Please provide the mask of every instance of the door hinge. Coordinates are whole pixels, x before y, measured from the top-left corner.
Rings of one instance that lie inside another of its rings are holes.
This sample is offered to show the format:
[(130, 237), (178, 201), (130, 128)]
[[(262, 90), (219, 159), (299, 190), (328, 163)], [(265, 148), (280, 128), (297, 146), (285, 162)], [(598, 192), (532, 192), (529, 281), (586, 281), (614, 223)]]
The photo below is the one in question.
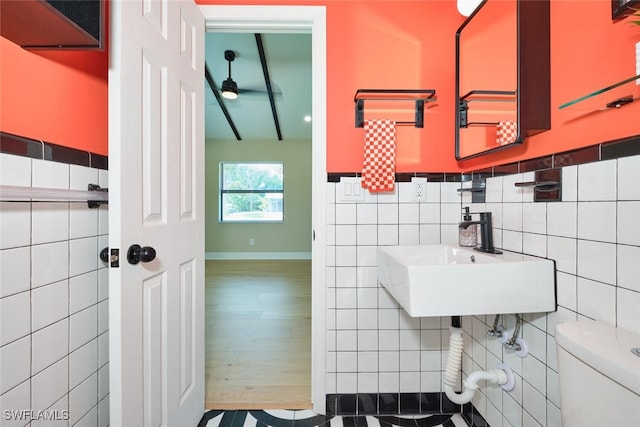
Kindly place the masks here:
[(119, 267), (119, 263), (120, 251), (118, 248), (111, 248), (110, 251), (110, 267), (114, 268), (118, 268)]

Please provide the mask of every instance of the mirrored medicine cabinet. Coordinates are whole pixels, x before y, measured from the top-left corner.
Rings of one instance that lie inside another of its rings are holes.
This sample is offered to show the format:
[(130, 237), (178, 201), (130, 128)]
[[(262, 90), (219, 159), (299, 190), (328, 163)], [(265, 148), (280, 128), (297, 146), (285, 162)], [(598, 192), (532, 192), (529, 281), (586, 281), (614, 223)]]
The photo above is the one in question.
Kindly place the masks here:
[(527, 137), (550, 129), (550, 43), (549, 0), (484, 0), (456, 31), (456, 135), (455, 154), (457, 160), (469, 159), (522, 144)]

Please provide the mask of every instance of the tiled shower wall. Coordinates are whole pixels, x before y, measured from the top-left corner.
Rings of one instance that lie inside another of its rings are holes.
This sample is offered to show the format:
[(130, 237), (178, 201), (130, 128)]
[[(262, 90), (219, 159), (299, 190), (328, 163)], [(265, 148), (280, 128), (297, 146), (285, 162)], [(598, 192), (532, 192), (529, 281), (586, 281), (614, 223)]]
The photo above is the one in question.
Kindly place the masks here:
[[(100, 250), (107, 246), (108, 222), (107, 207), (103, 205), (98, 209), (88, 209), (86, 202), (0, 202), (0, 373), (0, 402), (2, 426), (105, 426), (109, 425), (108, 378), (108, 270), (99, 257)], [(108, 171), (5, 154), (0, 154), (0, 185), (86, 190), (89, 183), (107, 187)], [(23, 416), (10, 415), (6, 410), (33, 411)], [(45, 416), (54, 416), (59, 421), (42, 421)], [(30, 416), (42, 419), (29, 422)], [(37, 412), (49, 410), (48, 415)]]
[[(427, 183), (427, 202), (412, 202), (410, 183), (398, 183), (395, 193), (367, 196), (364, 202), (340, 202), (340, 183), (328, 183), (327, 393), (350, 394), (440, 392), (448, 339), (449, 318), (410, 318), (377, 283), (375, 249), (377, 245), (457, 243), (457, 227), (462, 206), (470, 206), (472, 212), (493, 211), (495, 245), (507, 250), (550, 258), (556, 260), (559, 309), (553, 313), (526, 314), (520, 335), (528, 345), (529, 354), (524, 360), (505, 350), (497, 340), (486, 336), (495, 316), (462, 317), (465, 339), (463, 363), (464, 376), (477, 369), (491, 369), (504, 360), (516, 373), (516, 388), (509, 393), (496, 386), (484, 386), (476, 396), (472, 404), (491, 426), (561, 426), (558, 373), (554, 335), (555, 325), (560, 322), (586, 318), (600, 320), (640, 334), (640, 233), (637, 227), (640, 210), (640, 155), (562, 168), (562, 202), (533, 202), (533, 189), (514, 186), (515, 182), (533, 181), (533, 172), (491, 178), (487, 180), (486, 204), (471, 203), (470, 193), (457, 193), (457, 189), (470, 183)], [(502, 321), (509, 335), (514, 332), (515, 315), (504, 315)]]

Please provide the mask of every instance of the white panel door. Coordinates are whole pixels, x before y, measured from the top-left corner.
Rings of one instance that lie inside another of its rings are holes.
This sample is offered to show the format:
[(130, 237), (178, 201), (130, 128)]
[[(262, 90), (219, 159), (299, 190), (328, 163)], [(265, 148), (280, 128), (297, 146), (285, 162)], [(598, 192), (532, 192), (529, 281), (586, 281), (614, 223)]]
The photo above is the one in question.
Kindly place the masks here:
[[(110, 267), (110, 402), (112, 426), (196, 426), (204, 411), (204, 136), (203, 130), (204, 68), (204, 19), (193, 0), (125, 0), (111, 2), (109, 90), (109, 217), (110, 225), (109, 248), (120, 248), (119, 267)], [(130, 247), (136, 244), (143, 248), (138, 253), (139, 262), (135, 265), (135, 250), (130, 263), (127, 254)]]

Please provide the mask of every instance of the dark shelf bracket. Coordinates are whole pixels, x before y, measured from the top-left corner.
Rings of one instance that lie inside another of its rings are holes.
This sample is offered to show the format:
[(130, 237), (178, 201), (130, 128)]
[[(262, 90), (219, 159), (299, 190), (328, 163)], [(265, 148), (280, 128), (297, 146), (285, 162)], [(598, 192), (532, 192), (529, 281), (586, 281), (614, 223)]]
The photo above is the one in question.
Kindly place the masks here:
[(606, 109), (613, 108), (619, 108), (634, 101), (633, 95), (629, 95), (615, 100), (610, 102), (606, 104)]
[(472, 197), (472, 203), (485, 203), (486, 199), (486, 181), (484, 178), (472, 179), (472, 186), (470, 187), (457, 189), (457, 191), (461, 193), (466, 192), (470, 192)]
[(423, 128), (424, 126), (424, 101), (422, 100), (416, 100), (415, 105), (416, 103), (415, 110), (415, 118), (414, 120), (416, 129), (417, 128)]
[[(88, 206), (90, 209), (94, 209), (98, 208), (103, 204), (108, 204), (108, 201), (94, 200), (91, 200), (87, 201)], [(88, 184), (87, 190), (90, 191), (97, 191), (104, 192), (108, 193), (108, 188), (101, 188), (99, 185), (95, 184)]]
[(520, 182), (513, 184), (517, 187), (534, 187), (534, 202), (544, 202), (561, 201), (562, 187), (562, 173), (560, 168), (553, 169), (539, 170), (535, 171), (535, 176), (534, 181), (524, 182)]
[(459, 128), (466, 128), (468, 125), (468, 101), (464, 99), (462, 99), (461, 101), (460, 99), (458, 106)]

